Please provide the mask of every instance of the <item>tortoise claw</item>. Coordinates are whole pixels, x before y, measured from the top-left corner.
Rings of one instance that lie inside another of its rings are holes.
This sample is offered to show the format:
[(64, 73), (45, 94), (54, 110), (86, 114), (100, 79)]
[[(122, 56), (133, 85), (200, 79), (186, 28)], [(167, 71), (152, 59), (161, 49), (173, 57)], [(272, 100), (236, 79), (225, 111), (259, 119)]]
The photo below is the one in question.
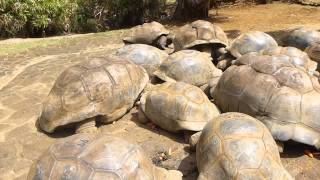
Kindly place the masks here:
[(98, 131), (97, 126), (96, 128), (95, 118), (89, 118), (89, 119), (82, 122), (79, 122), (76, 128), (76, 134), (83, 133), (97, 133)]
[(311, 158), (315, 158), (316, 156), (320, 156), (320, 152), (312, 152), (308, 150), (306, 150), (305, 149), (304, 154), (310, 157)]
[(147, 125), (149, 127), (153, 130), (157, 128), (155, 127), (157, 127), (155, 123), (151, 122), (148, 122)]

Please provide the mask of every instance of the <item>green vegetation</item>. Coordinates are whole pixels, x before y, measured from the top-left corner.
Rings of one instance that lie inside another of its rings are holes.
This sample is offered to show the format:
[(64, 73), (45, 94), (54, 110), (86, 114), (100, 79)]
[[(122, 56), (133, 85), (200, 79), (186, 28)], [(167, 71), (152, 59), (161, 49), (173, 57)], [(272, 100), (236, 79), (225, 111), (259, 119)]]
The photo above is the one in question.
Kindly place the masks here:
[(1, 43), (0, 56), (16, 54), (22, 53), (34, 48), (38, 48), (45, 47), (52, 45), (57, 45), (55, 44), (63, 43), (63, 40), (61, 39), (55, 39), (53, 40), (46, 39), (42, 40), (39, 40), (23, 42), (16, 43), (2, 44)]
[[(122, 34), (127, 32), (127, 30), (112, 30), (110, 31), (90, 34), (77, 36), (65, 36), (50, 38), (45, 38), (31, 39), (20, 41), (18, 38), (17, 40), (13, 40), (13, 42), (0, 42), (0, 56), (14, 55), (22, 53), (26, 53), (27, 51), (36, 49), (38, 50), (44, 48), (49, 48), (53, 46), (58, 46), (63, 47), (76, 44), (76, 42), (91, 41), (91, 40), (99, 42), (102, 38), (108, 38), (108, 37), (117, 35)], [(10, 41), (12, 40), (7, 40)]]
[(1, 36), (36, 36), (43, 35), (43, 33), (50, 34), (55, 34), (63, 31), (73, 13), (77, 8), (77, 4), (71, 1), (67, 0), (0, 0), (0, 30)]
[(97, 32), (122, 27), (135, 25), (141, 23), (147, 19), (158, 19), (165, 4), (165, 0), (83, 0), (0, 0), (0, 37), (39, 37), (47, 35), (60, 34), (66, 32)]

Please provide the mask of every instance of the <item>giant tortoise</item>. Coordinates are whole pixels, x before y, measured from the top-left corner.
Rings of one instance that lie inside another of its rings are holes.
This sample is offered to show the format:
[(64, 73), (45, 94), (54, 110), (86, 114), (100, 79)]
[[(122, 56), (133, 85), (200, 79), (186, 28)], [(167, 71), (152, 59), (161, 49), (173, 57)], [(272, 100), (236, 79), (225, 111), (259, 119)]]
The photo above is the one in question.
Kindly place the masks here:
[(225, 53), (225, 47), (228, 47), (228, 39), (224, 31), (218, 26), (211, 23), (207, 21), (202, 20), (198, 20), (191, 23), (192, 24), (187, 24), (181, 27), (175, 34), (173, 41), (175, 51), (179, 51), (183, 49), (194, 49), (212, 54), (214, 58), (221, 56)]
[(163, 62), (160, 66), (159, 70), (155, 71), (154, 73), (156, 76), (164, 81), (174, 82), (176, 81), (180, 81), (184, 82), (200, 87), (204, 85), (207, 85), (209, 81), (213, 78), (219, 78), (222, 74), (221, 70), (217, 69), (211, 61), (212, 59), (208, 54), (194, 50), (182, 50), (172, 54), (165, 60)]
[(215, 88), (211, 92), (216, 104), (224, 112), (240, 112), (248, 114), (262, 121), (270, 130), (274, 138), (281, 141), (293, 140), (320, 148), (320, 122), (318, 118), (320, 117), (320, 85), (316, 76), (310, 75), (304, 68), (296, 68), (289, 56), (281, 55), (276, 56), (262, 55), (255, 53), (249, 53), (236, 60), (236, 65), (230, 67), (224, 72)]
[(180, 130), (198, 131), (202, 130), (202, 129), (209, 120), (215, 117), (220, 114), (219, 110), (217, 108), (214, 104), (210, 102), (207, 96), (202, 92), (200, 88), (183, 82), (166, 82), (164, 83), (149, 87), (143, 94), (140, 100), (139, 113), (139, 118), (141, 121), (150, 120), (157, 125), (166, 130), (173, 132), (182, 131)]
[(247, 53), (254, 52), (261, 52), (265, 50), (270, 51), (272, 51), (278, 47), (278, 45), (276, 41), (269, 35), (263, 32), (257, 31), (249, 31), (249, 32), (241, 34), (241, 35), (234, 39), (231, 43), (230, 47), (227, 48), (228, 52), (229, 53), (226, 53), (218, 59), (217, 66), (220, 69), (224, 70), (228, 68), (232, 63), (232, 61), (238, 58)]
[(143, 68), (129, 61), (123, 60), (116, 57), (111, 56), (107, 57), (96, 57), (89, 60), (68, 68), (57, 79), (50, 93), (44, 101), (41, 115), (38, 121), (39, 128), (47, 132), (53, 132), (56, 128), (74, 124), (77, 128), (77, 132), (88, 131), (95, 130), (95, 118), (105, 123), (114, 121), (123, 116), (128, 110), (132, 108), (139, 95), (149, 81), (148, 75)]
[(129, 36), (128, 36), (123, 39), (124, 43), (135, 44), (146, 44), (155, 46), (161, 49), (165, 49), (167, 45), (170, 41), (168, 39), (169, 31), (161, 24), (157, 22), (154, 21), (150, 23), (144, 23), (143, 25), (139, 25), (134, 27), (130, 29), (130, 33)]
[(202, 132), (196, 148), (196, 157), (199, 174), (198, 180), (212, 180), (216, 179), (233, 180), (261, 180), (265, 179), (274, 180), (293, 180), (290, 174), (286, 171), (281, 162), (276, 143), (273, 139), (268, 129), (260, 122), (256, 119), (247, 115), (240, 113), (225, 113), (209, 121), (204, 128)]
[(127, 45), (119, 49), (115, 54), (121, 58), (130, 60), (135, 63), (135, 64), (140, 65), (145, 68), (148, 73), (149, 77), (152, 78), (153, 76), (154, 71), (158, 70), (160, 66), (160, 65), (164, 60), (168, 58), (168, 54), (165, 52), (159, 49), (149, 45), (141, 44), (130, 44), (132, 45)]
[(271, 50), (277, 47), (278, 47), (278, 45), (276, 41), (269, 35), (263, 32), (257, 31), (250, 31), (242, 34), (232, 41), (230, 46), (228, 49), (235, 58), (238, 58), (247, 53), (254, 52), (259, 52), (265, 50)]
[(314, 42), (320, 42), (320, 32), (310, 28), (303, 27), (299, 27), (297, 28), (291, 29), (284, 33), (284, 34), (281, 38), (279, 43), (283, 46), (290, 46), (298, 48), (302, 50), (306, 50), (304, 49), (306, 48)]
[(49, 147), (47, 151), (43, 153), (39, 159), (32, 165), (28, 175), (28, 180), (54, 180), (58, 179), (65, 180), (92, 180), (97, 179), (120, 180), (138, 180), (142, 179), (147, 180), (171, 180), (182, 179), (182, 175), (179, 171), (171, 170), (167, 170), (154, 166), (144, 153), (142, 149), (136, 144), (130, 143), (123, 139), (105, 135), (83, 134), (78, 134), (58, 141)]

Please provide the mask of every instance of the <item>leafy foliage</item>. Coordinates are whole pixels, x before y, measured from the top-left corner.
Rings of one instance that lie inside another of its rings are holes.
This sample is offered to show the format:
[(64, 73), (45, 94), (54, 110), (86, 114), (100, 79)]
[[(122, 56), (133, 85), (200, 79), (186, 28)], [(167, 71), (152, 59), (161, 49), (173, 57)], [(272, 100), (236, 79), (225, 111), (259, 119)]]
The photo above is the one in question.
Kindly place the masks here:
[[(78, 2), (79, 8), (76, 17), (76, 21), (74, 25), (78, 25), (73, 29), (77, 29), (81, 31), (98, 31), (117, 28), (139, 24), (147, 20), (156, 19), (160, 16), (160, 11), (164, 8), (165, 0), (109, 0), (79, 0)], [(97, 29), (89, 29), (94, 27)]]
[(148, 19), (156, 19), (160, 14), (161, 9), (165, 5), (165, 0), (0, 0), (0, 36), (4, 37), (25, 36), (40, 36), (54, 34), (58, 34), (66, 31), (79, 32), (92, 32), (103, 31), (108, 29), (139, 24)]
[(44, 31), (48, 34), (60, 32), (64, 29), (66, 24), (68, 24), (69, 18), (73, 13), (74, 9), (77, 9), (77, 4), (67, 0), (4, 0), (0, 0), (0, 32), (2, 36), (29, 35), (36, 36), (44, 32)]

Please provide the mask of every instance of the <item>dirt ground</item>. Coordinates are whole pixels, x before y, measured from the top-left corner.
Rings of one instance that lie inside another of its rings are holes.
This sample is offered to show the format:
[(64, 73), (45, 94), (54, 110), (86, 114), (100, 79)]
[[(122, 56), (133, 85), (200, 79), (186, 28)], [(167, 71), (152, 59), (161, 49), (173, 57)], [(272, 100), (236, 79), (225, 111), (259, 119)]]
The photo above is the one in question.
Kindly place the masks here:
[[(122, 46), (121, 38), (126, 35), (127, 30), (119, 30), (110, 32), (69, 37), (48, 38), (44, 40), (20, 39), (0, 41), (0, 179), (25, 179), (28, 173), (30, 165), (55, 141), (72, 134), (72, 130), (67, 130), (48, 135), (38, 131), (34, 125), (41, 111), (41, 103), (49, 92), (57, 76), (67, 67), (82, 61), (87, 58), (98, 55), (106, 55), (112, 53), (118, 48)], [(209, 20), (221, 26), (228, 34), (230, 38), (236, 37), (239, 33), (251, 30), (258, 30), (268, 32), (277, 38), (284, 29), (300, 26), (306, 26), (320, 29), (320, 8), (306, 6), (277, 3), (276, 4), (253, 6), (236, 6), (219, 9), (219, 15), (214, 17), (215, 11), (209, 13), (213, 16)], [(174, 134), (166, 132), (158, 128), (152, 129), (136, 122), (136, 108), (114, 124), (100, 126), (101, 133), (106, 133), (125, 138), (142, 146), (155, 164), (170, 169), (180, 169), (184, 174), (186, 179), (196, 179), (197, 175), (194, 154), (190, 152), (182, 134)], [(320, 179), (320, 159), (307, 157), (303, 152), (306, 149), (312, 150), (313, 148), (297, 144), (286, 144), (285, 151), (282, 155), (283, 164), (295, 179)], [(164, 161), (157, 160), (159, 153), (168, 152), (171, 148), (172, 155), (168, 160)], [(184, 23), (166, 22), (167, 27), (174, 30), (179, 25)], [(29, 47), (29, 42), (38, 42)], [(54, 42), (41, 45), (45, 41)], [(19, 51), (15, 51), (15, 47), (19, 47)]]

